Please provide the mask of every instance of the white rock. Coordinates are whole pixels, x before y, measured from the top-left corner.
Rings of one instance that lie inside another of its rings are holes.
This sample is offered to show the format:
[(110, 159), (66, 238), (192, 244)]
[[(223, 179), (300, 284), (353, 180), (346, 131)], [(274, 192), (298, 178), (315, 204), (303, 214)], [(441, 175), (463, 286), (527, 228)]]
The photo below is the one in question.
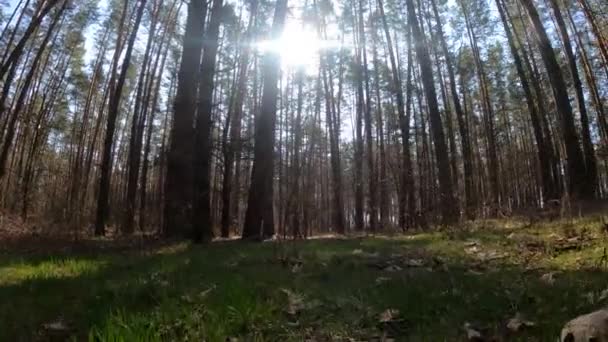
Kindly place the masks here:
[(584, 315), (580, 316), (568, 322), (561, 331), (560, 340), (562, 342), (586, 342), (590, 341), (601, 342), (608, 342), (608, 309), (603, 309)]

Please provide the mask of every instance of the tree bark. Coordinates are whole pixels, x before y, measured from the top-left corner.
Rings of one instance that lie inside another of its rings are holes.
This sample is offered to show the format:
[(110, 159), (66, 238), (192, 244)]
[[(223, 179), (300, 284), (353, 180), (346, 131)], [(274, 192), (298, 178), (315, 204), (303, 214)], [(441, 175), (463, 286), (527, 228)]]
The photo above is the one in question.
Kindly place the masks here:
[(140, 0), (133, 28), (129, 38), (127, 47), (123, 61), (121, 71), (113, 94), (110, 99), (105, 138), (103, 148), (100, 175), (98, 198), (95, 225), (95, 235), (105, 235), (105, 225), (109, 210), (109, 197), (112, 166), (112, 154), (115, 130), (122, 94), (137, 34), (142, 19), (145, 6), (147, 0)]
[(572, 79), (576, 97), (578, 110), (580, 115), (583, 150), (585, 161), (586, 174), (585, 174), (584, 192), (590, 196), (595, 197), (598, 182), (597, 165), (594, 148), (591, 138), (590, 125), (586, 107), (582, 84), (578, 71), (575, 56), (570, 42), (570, 38), (557, 0), (549, 0), (551, 5), (556, 22), (562, 39), (563, 47), (567, 60), (570, 73)]
[(440, 197), (442, 220), (443, 224), (451, 224), (458, 220), (457, 204), (454, 198), (453, 188), (450, 171), (449, 160), (441, 118), (438, 106), (432, 70), (432, 65), (425, 39), (420, 29), (414, 8), (413, 0), (406, 0), (407, 4), (409, 24), (411, 28), (415, 42), (415, 49), (421, 73), (421, 78), (429, 112), (431, 128), (432, 132), (439, 175)]
[(210, 241), (213, 237), (210, 202), (210, 176), (211, 156), (212, 105), (214, 86), (214, 78), (218, 47), (219, 29), (223, 14), (223, 0), (214, 0), (209, 24), (203, 46), (204, 53), (201, 65), (198, 101), (198, 108), (196, 120), (194, 166), (194, 184), (195, 188), (193, 217), (194, 241), (198, 243)]
[(579, 140), (574, 121), (574, 117), (568, 95), (566, 85), (552, 46), (542, 22), (534, 5), (531, 0), (519, 0), (527, 12), (536, 34), (537, 42), (541, 55), (544, 64), (552, 86), (553, 95), (560, 119), (562, 133), (566, 151), (567, 163), (567, 168), (569, 180), (569, 191), (571, 195), (583, 197), (591, 197), (594, 195), (589, 193), (585, 187), (586, 179), (585, 181), (586, 173), (584, 159), (580, 146)]
[[(280, 71), (280, 58), (277, 52), (267, 51), (264, 57), (263, 68), (263, 91), (261, 109), (256, 121), (254, 137), (255, 141), (253, 166), (243, 235), (243, 239), (259, 239), (271, 237), (274, 233), (273, 188), (274, 164), (275, 127), (277, 106), (277, 97), (278, 91), (277, 87)], [(271, 38), (278, 39), (282, 33), (287, 13), (287, 0), (277, 0), (273, 22)]]
[(182, 57), (178, 77), (177, 91), (174, 106), (174, 116), (171, 130), (169, 151), (167, 158), (167, 166), (165, 187), (163, 232), (165, 236), (192, 234), (193, 169), (194, 137), (193, 125), (196, 108), (197, 80), (203, 42), (203, 27), (207, 9), (207, 2), (203, 0), (191, 0), (188, 6), (188, 13), (183, 41)]
[(536, 107), (530, 86), (523, 65), (521, 58), (517, 49), (513, 35), (509, 26), (503, 5), (502, 0), (496, 0), (496, 4), (507, 38), (507, 39), (526, 100), (527, 107), (532, 124), (533, 131), (536, 142), (541, 171), (542, 192), (545, 200), (553, 198), (553, 188), (554, 190), (553, 178), (551, 174), (551, 164), (549, 158), (551, 146), (547, 146), (544, 138), (540, 121), (540, 117)]

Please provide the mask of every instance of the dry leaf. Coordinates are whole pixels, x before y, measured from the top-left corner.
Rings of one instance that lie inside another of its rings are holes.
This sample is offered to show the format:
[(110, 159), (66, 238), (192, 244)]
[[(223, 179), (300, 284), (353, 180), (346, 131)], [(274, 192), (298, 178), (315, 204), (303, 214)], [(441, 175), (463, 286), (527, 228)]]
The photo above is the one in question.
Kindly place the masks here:
[(585, 294), (584, 295), (584, 296), (587, 300), (589, 304), (595, 304), (596, 302), (596, 298), (594, 292), (589, 292)]
[(190, 295), (186, 294), (184, 295), (182, 295), (181, 298), (184, 302), (191, 304), (194, 302), (194, 301)]
[(379, 315), (379, 322), (382, 323), (387, 323), (395, 320), (399, 315), (399, 310), (395, 309), (388, 309), (384, 311)]
[(286, 289), (281, 289), (282, 292), (286, 294), (287, 298), (287, 307), (285, 311), (289, 314), (291, 315), (295, 315), (304, 308), (304, 297), (290, 290)]
[(301, 271), (302, 267), (302, 263), (297, 263), (292, 266), (291, 271), (293, 273), (299, 273)]
[(397, 272), (402, 270), (402, 268), (400, 266), (396, 265), (389, 265), (383, 269), (383, 271), (388, 272)]
[(515, 317), (512, 318), (508, 320), (507, 325), (506, 325), (509, 330), (513, 332), (518, 332), (525, 328), (533, 327), (537, 324), (536, 323), (531, 321), (525, 320), (521, 314), (520, 313), (516, 313)]
[(234, 261), (227, 262), (225, 265), (230, 268), (232, 268), (238, 266), (238, 260), (232, 260)]
[(391, 280), (391, 278), (387, 277), (378, 277), (377, 279), (376, 277), (375, 283), (378, 285), (380, 285)]
[(476, 329), (474, 329), (472, 325), (468, 322), (465, 322), (464, 327), (464, 329), (467, 335), (467, 339), (470, 341), (475, 341), (482, 340), (483, 338), (481, 332)]
[(541, 281), (549, 285), (553, 285), (555, 282), (554, 274), (553, 272), (549, 272), (542, 275), (540, 278)]
[(214, 283), (212, 286), (207, 289), (200, 292), (198, 296), (202, 299), (203, 298), (204, 298), (216, 288), (216, 286)]
[(608, 288), (601, 291), (601, 292), (598, 298), (598, 301), (602, 301), (608, 298)]
[(69, 331), (70, 329), (66, 322), (62, 319), (60, 318), (54, 321), (42, 324), (42, 327), (46, 330), (53, 333), (65, 333)]
[(485, 252), (479, 253), (478, 258), (483, 261), (490, 261), (507, 257), (507, 254), (505, 253), (500, 253), (496, 251), (488, 251), (490, 252)]
[(408, 259), (410, 260), (406, 260), (404, 264), (409, 267), (421, 267), (424, 265), (424, 261), (420, 259)]
[(474, 245), (466, 248), (465, 247), (465, 252), (469, 254), (474, 254), (479, 252), (480, 250), (480, 248), (478, 246)]

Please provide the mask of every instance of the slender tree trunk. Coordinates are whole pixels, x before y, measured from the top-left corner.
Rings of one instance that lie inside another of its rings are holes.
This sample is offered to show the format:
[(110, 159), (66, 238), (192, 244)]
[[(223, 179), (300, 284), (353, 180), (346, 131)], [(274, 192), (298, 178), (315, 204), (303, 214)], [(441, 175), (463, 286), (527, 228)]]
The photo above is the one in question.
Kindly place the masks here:
[(564, 80), (552, 46), (542, 22), (534, 5), (531, 0), (520, 0), (528, 14), (536, 33), (537, 43), (551, 83), (553, 94), (560, 119), (562, 132), (566, 151), (568, 176), (569, 178), (569, 192), (573, 195), (583, 197), (592, 197), (593, 193), (588, 193), (585, 187), (585, 166), (583, 154), (580, 147), (579, 140), (574, 121), (574, 117), (568, 95), (566, 85)]
[(576, 96), (579, 114), (580, 114), (583, 149), (585, 160), (585, 166), (586, 170), (584, 188), (584, 193), (594, 197), (597, 189), (598, 180), (597, 169), (597, 163), (594, 148), (591, 139), (590, 125), (586, 107), (582, 84), (579, 76), (574, 53), (570, 42), (570, 38), (560, 9), (557, 0), (549, 0), (562, 39), (563, 47), (567, 60)]
[(435, 1), (433, 0), (431, 2), (437, 23), (437, 28), (441, 45), (447, 68), (451, 95), (452, 95), (452, 100), (456, 114), (461, 140), (461, 146), (463, 158), (465, 189), (465, 215), (470, 219), (475, 218), (475, 210), (477, 206), (477, 196), (473, 178), (473, 157), (468, 127), (456, 87), (456, 80), (454, 74), (454, 66), (451, 55), (448, 48), (443, 31), (441, 19)]
[(372, 124), (371, 101), (371, 94), (369, 82), (369, 72), (367, 54), (366, 34), (365, 29), (363, 11), (363, 0), (359, 0), (359, 38), (361, 58), (362, 80), (365, 86), (365, 102), (364, 111), (365, 133), (365, 141), (367, 153), (366, 156), (368, 176), (369, 181), (368, 184), (369, 195), (368, 199), (369, 221), (369, 228), (371, 232), (376, 232), (377, 228), (377, 189), (374, 162), (373, 139), (372, 133), (373, 129)]
[(581, 6), (586, 17), (592, 28), (592, 30), (596, 38), (598, 47), (599, 47), (601, 54), (605, 64), (608, 64), (608, 44), (607, 39), (603, 36), (594, 14), (589, 5), (587, 0), (578, 0), (578, 2)]
[(128, 43), (120, 74), (113, 94), (110, 99), (106, 131), (102, 155), (97, 210), (95, 224), (95, 235), (105, 235), (105, 225), (108, 214), (109, 202), (108, 204), (112, 169), (112, 157), (113, 143), (117, 118), (124, 86), (138, 30), (142, 19), (145, 6), (147, 0), (141, 0), (138, 7), (135, 21)]
[(409, 24), (414, 35), (416, 53), (421, 72), (421, 78), (423, 85), (429, 113), (432, 133), (434, 142), (439, 174), (440, 198), (442, 217), (443, 224), (450, 224), (454, 222), (458, 219), (457, 203), (454, 198), (453, 188), (452, 183), (449, 164), (449, 158), (442, 124), (438, 106), (431, 61), (424, 37), (420, 29), (414, 8), (413, 0), (406, 0), (407, 4)]
[(234, 101), (229, 125), (230, 129), (230, 141), (224, 148), (224, 169), (222, 189), (222, 207), (221, 236), (225, 238), (229, 237), (232, 222), (238, 222), (238, 214), (237, 205), (239, 200), (237, 196), (232, 204), (233, 193), (238, 193), (239, 187), (238, 170), (240, 164), (237, 160), (233, 173), (233, 164), (235, 164), (235, 153), (241, 149), (240, 135), (244, 101), (247, 91), (246, 87), (248, 78), (248, 73), (250, 61), (251, 49), (249, 45), (252, 41), (254, 25), (256, 21), (257, 15), (258, 1), (254, 0), (251, 5), (251, 12), (247, 30), (245, 35), (244, 46), (239, 59), (239, 71), (236, 91), (234, 95)]
[(380, 227), (381, 230), (386, 229), (388, 225), (389, 214), (388, 199), (389, 201), (388, 184), (386, 165), (385, 137), (384, 130), (384, 120), (382, 106), (382, 101), (380, 91), (379, 58), (378, 60), (377, 46), (377, 42), (379, 38), (375, 26), (372, 26), (372, 55), (374, 72), (374, 94), (376, 102), (376, 110), (377, 134), (379, 153), (380, 157), (376, 161), (379, 171), (379, 190)]
[(0, 180), (2, 179), (6, 171), (6, 161), (14, 138), (15, 130), (15, 126), (20, 115), (26, 100), (26, 96), (30, 90), (30, 86), (38, 69), (39, 64), (44, 55), (45, 50), (54, 32), (55, 28), (63, 18), (63, 14), (68, 4), (68, 0), (65, 0), (62, 6), (54, 17), (42, 41), (28, 73), (22, 86), (11, 116), (8, 120), (8, 125), (6, 131), (6, 135), (0, 151)]
[(143, 131), (143, 122), (145, 122), (145, 109), (149, 104), (145, 103), (144, 94), (146, 86), (146, 75), (150, 66), (151, 55), (154, 41), (156, 37), (156, 29), (158, 21), (159, 11), (162, 1), (160, 3), (154, 0), (151, 16), (151, 22), (146, 46), (137, 83), (137, 87), (134, 106), (127, 161), (126, 167), (128, 168), (127, 175), (127, 186), (125, 204), (125, 209), (122, 215), (121, 230), (123, 234), (132, 234), (135, 218), (135, 209), (140, 167)]
[[(4, 79), (4, 77), (12, 64), (17, 63), (23, 52), (25, 45), (34, 32), (38, 29), (42, 21), (51, 10), (54, 7), (63, 0), (50, 0), (40, 9), (40, 12), (36, 13), (18, 42), (9, 55), (5, 58), (3, 58), (3, 63), (0, 67), (0, 80)], [(6, 82), (10, 82), (13, 80), (7, 79)], [(65, 2), (70, 0), (64, 0)]]
[(500, 205), (500, 184), (499, 175), (498, 152), (496, 141), (496, 137), (494, 119), (494, 112), (490, 100), (489, 95), (487, 76), (484, 69), (480, 54), (476, 36), (469, 18), (468, 9), (461, 0), (462, 11), (465, 21), (475, 64), (479, 85), (481, 101), (484, 112), (484, 121), (488, 146), (488, 165), (492, 199), (492, 210), (498, 209)]
[[(150, 75), (148, 97), (152, 95), (150, 106), (151, 113), (147, 129), (142, 162), (141, 185), (140, 199), (139, 226), (142, 231), (145, 229), (146, 221), (147, 188), (149, 167), (149, 156), (151, 149), (151, 142), (154, 125), (154, 121), (157, 112), (156, 107), (158, 100), (167, 58), (170, 50), (169, 41), (174, 35), (175, 28), (181, 8), (181, 1), (175, 12), (173, 10), (178, 0), (173, 2), (167, 18), (167, 24), (172, 26), (165, 29), (158, 50), (159, 55), (157, 57)], [(161, 59), (159, 68), (157, 73), (159, 58)], [(154, 82), (154, 76), (156, 76), (156, 82)]]
[(413, 217), (413, 211), (407, 209), (407, 203), (414, 203), (413, 192), (414, 182), (411, 162), (410, 145), (410, 110), (412, 59), (409, 47), (410, 45), (410, 31), (407, 32), (408, 47), (407, 78), (406, 86), (407, 88), (407, 104), (405, 103), (401, 80), (390, 33), (384, 10), (383, 0), (378, 0), (378, 6), (385, 36), (387, 42), (388, 52), (391, 68), (391, 83), (396, 102), (401, 132), (403, 160), (401, 180), (402, 187), (400, 191), (399, 202), (399, 224), (402, 230), (407, 229), (407, 217)]
[(529, 113), (536, 142), (541, 171), (542, 185), (542, 191), (545, 201), (553, 197), (553, 192), (554, 186), (551, 173), (551, 166), (549, 156), (551, 147), (546, 145), (545, 139), (543, 137), (542, 129), (539, 116), (523, 65), (521, 58), (517, 50), (514, 39), (505, 14), (501, 0), (496, 0), (496, 4), (506, 33), (508, 42), (522, 87), (526, 100), (527, 108)]
[(606, 117), (607, 113), (601, 98), (596, 77), (591, 65), (590, 60), (582, 40), (581, 35), (576, 26), (569, 8), (566, 6), (566, 12), (568, 16), (569, 22), (571, 25), (571, 29), (576, 37), (578, 48), (581, 54), (581, 59), (587, 84), (592, 96), (592, 100), (597, 114), (597, 120), (600, 132), (600, 136), (606, 141), (608, 141), (608, 126)]

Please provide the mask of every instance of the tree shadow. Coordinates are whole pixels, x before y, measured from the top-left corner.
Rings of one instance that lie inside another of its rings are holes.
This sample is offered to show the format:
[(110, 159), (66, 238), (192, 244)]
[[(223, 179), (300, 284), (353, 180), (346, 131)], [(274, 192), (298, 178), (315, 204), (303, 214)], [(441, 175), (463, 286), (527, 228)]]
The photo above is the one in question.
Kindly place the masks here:
[[(249, 243), (233, 241), (201, 246), (185, 244), (171, 244), (134, 252), (116, 250), (111, 253), (99, 250), (75, 251), (50, 255), (11, 256), (0, 258), (0, 275), (18, 274), (22, 268), (31, 268), (31, 272), (0, 283), (0, 340), (23, 341), (49, 339), (41, 324), (60, 320), (64, 320), (77, 340), (84, 340), (93, 326), (101, 326), (119, 311), (127, 316), (150, 315), (155, 309), (165, 310), (169, 301), (187, 313), (196, 309), (190, 299), (212, 288), (217, 288), (204, 305), (214, 311), (218, 322), (240, 310), (247, 314), (247, 306), (266, 306), (282, 330), (291, 329), (299, 336), (337, 324), (345, 331), (355, 333), (379, 330), (377, 314), (388, 308), (399, 309), (405, 328), (392, 334), (407, 340), (461, 339), (463, 322), (478, 322), (496, 333), (504, 329), (504, 322), (519, 312), (537, 323), (535, 329), (510, 338), (514, 340), (550, 340), (555, 338), (564, 322), (579, 314), (591, 311), (606, 303), (600, 297), (607, 286), (605, 271), (587, 267), (579, 269), (531, 268), (515, 258), (502, 258), (481, 263), (477, 255), (462, 253), (451, 254), (440, 253), (437, 235), (428, 234), (413, 238), (330, 239), (284, 243)], [(288, 328), (281, 307), (281, 288), (292, 288), (320, 301), (322, 305), (299, 314), (299, 327)], [(238, 323), (223, 323), (232, 334), (247, 336), (250, 322), (244, 319)], [(270, 327), (265, 327), (259, 332), (268, 340), (289, 340)], [(555, 272), (555, 282), (549, 285), (542, 275)], [(292, 258), (303, 265), (295, 270), (284, 258)], [(400, 269), (386, 270), (387, 263), (401, 262)], [(407, 264), (411, 258), (424, 259), (424, 265)], [(463, 236), (460, 242), (469, 240), (471, 236)]]

